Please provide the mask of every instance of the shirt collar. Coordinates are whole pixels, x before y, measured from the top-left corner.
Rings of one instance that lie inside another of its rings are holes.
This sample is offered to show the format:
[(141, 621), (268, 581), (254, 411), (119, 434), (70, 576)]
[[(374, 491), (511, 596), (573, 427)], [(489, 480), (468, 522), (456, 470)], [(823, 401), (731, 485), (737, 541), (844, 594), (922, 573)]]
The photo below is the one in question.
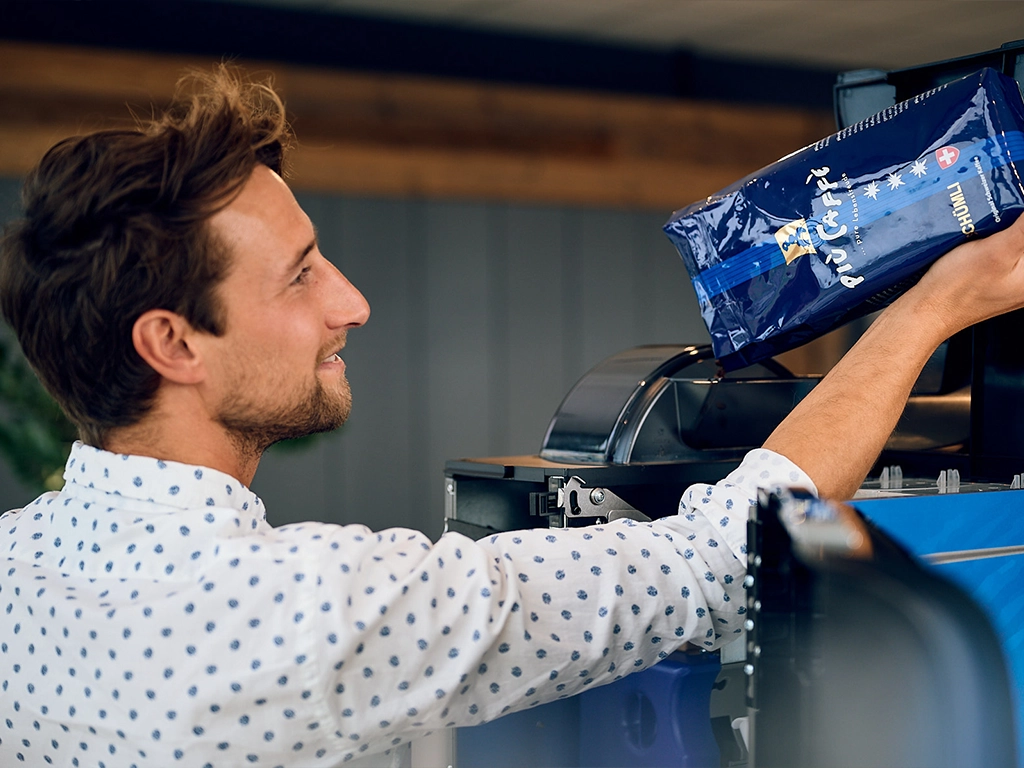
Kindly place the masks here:
[(144, 456), (111, 453), (76, 441), (71, 450), (64, 473), (64, 479), (70, 485), (90, 488), (123, 497), (181, 509), (193, 509), (207, 507), (232, 508), (261, 520), (265, 520), (265, 510), (260, 498), (239, 481), (229, 475), (214, 469)]

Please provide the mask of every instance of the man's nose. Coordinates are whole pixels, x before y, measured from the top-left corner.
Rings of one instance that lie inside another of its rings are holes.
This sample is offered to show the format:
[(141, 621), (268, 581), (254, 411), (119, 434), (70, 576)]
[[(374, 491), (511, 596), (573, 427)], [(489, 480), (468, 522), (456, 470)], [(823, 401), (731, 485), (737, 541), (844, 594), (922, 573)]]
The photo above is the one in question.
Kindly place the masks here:
[(367, 320), (370, 313), (370, 307), (364, 296), (340, 271), (336, 271), (337, 282), (330, 290), (327, 320), (328, 325), (333, 328), (348, 328), (362, 326)]

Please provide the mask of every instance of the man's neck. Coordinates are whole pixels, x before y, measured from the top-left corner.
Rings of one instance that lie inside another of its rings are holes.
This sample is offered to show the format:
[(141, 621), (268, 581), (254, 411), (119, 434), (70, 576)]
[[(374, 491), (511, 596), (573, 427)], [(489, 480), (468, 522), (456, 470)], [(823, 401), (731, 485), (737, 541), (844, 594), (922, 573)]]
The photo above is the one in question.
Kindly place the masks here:
[(102, 449), (117, 453), (147, 456), (163, 460), (207, 467), (224, 472), (249, 487), (257, 469), (263, 450), (235, 437), (221, 426), (212, 422), (162, 417), (157, 413), (150, 413), (140, 422), (134, 425), (113, 430), (108, 435)]

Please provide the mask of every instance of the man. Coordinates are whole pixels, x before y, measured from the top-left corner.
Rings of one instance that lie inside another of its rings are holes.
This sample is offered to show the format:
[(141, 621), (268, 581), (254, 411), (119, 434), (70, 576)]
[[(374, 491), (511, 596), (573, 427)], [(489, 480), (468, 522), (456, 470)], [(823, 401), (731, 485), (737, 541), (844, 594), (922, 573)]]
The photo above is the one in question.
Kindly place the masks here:
[(741, 631), (746, 513), (758, 485), (798, 484), (843, 498), (858, 485), (891, 431), (918, 372), (938, 343), (961, 327), (1024, 304), (1024, 224), (950, 254), (878, 320), (851, 353), (758, 450), (721, 484), (688, 489), (677, 517), (646, 524), (623, 521), (593, 528), (512, 532), (477, 542), (450, 533), (434, 545), (413, 531), (313, 524), (269, 528), (260, 501), (247, 489), (264, 449), (277, 440), (338, 427), (349, 413), (350, 393), (339, 356), (348, 332), (368, 319), (366, 300), (319, 252), (314, 229), (279, 175), (288, 135), (280, 102), (268, 87), (247, 84), (222, 67), (151, 126), (69, 139), (52, 148), (25, 182), (25, 216), (6, 232), (0, 257), (0, 307), (43, 382), (81, 431), (67, 463), (66, 486), (0, 518), (0, 711), (0, 763), (99, 765), (338, 765), (389, 750), (383, 761), (401, 761), (399, 746), (434, 728), (479, 723), (642, 670), (686, 644), (712, 649)]

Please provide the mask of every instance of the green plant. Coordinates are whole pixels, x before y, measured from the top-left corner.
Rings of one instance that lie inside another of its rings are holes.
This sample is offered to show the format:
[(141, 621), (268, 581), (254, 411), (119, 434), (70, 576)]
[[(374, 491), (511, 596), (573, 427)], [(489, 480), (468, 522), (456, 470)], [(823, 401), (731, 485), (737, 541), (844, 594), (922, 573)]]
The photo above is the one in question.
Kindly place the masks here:
[(63, 486), (62, 472), (71, 444), (76, 437), (76, 430), (66, 418), (58, 406), (41, 385), (6, 327), (0, 326), (0, 453), (16, 476), (37, 491), (58, 489)]

